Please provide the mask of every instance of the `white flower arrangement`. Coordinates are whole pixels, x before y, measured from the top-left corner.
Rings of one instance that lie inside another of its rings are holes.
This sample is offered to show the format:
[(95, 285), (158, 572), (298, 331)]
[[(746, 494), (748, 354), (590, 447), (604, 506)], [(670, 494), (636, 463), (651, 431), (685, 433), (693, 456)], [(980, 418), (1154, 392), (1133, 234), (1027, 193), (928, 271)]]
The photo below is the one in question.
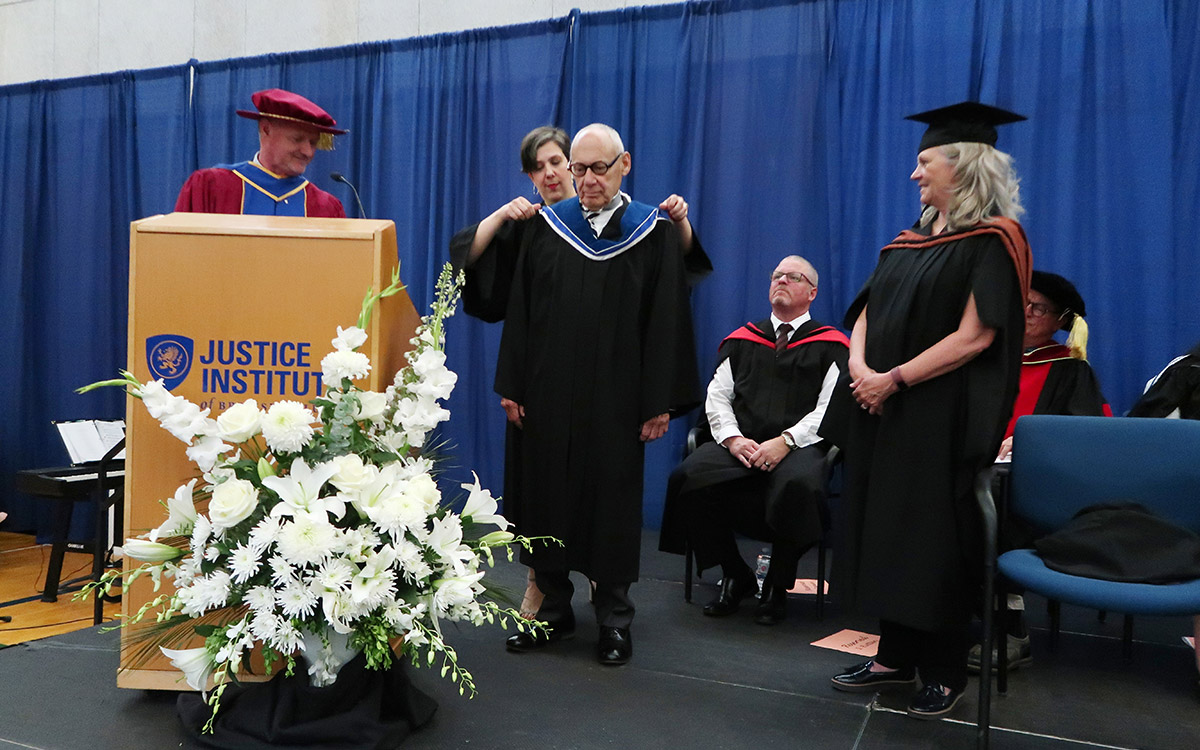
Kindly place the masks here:
[[(462, 283), (447, 265), (438, 279), (432, 313), (422, 319), (404, 367), (384, 393), (363, 391), (351, 382), (366, 375), (372, 365), (357, 349), (367, 340), (365, 329), (376, 301), (404, 289), (395, 274), (389, 287), (365, 299), (357, 327), (338, 329), (333, 351), (321, 361), (326, 392), (308, 404), (282, 400), (264, 410), (252, 399), (230, 407), (217, 417), (165, 389), (161, 381), (141, 383), (126, 371), (121, 379), (86, 386), (123, 385), (165, 428), (189, 446), (188, 455), (201, 471), (166, 500), (167, 520), (144, 537), (126, 540), (122, 553), (143, 563), (125, 572), (112, 571), (86, 593), (105, 593), (122, 578), (125, 589), (141, 575), (152, 575), (157, 592), (163, 574), (174, 579), (175, 591), (158, 595), (124, 623), (133, 624), (155, 612), (154, 643), (197, 691), (214, 684), (208, 699), (215, 718), (224, 688), (247, 668), (250, 652), (260, 651), (270, 672), (280, 661), (291, 675), (297, 655), (305, 655), (312, 685), (332, 684), (342, 663), (363, 652), (369, 668), (386, 669), (396, 654), (408, 656), (416, 666), (442, 660), (441, 674), (458, 683), (460, 694), (476, 692), (471, 674), (458, 664), (455, 651), (442, 637), (439, 620), (531, 626), (514, 611), (484, 597), (482, 561), (493, 564), (492, 549), (530, 541), (513, 535), (490, 492), (475, 482), (461, 485), (468, 495), (461, 513), (449, 508), (432, 477), (434, 461), (416, 453), (449, 414), (438, 402), (448, 397), (458, 377), (445, 366), (443, 321), (454, 313)], [(195, 633), (205, 637), (204, 648), (170, 649)]]

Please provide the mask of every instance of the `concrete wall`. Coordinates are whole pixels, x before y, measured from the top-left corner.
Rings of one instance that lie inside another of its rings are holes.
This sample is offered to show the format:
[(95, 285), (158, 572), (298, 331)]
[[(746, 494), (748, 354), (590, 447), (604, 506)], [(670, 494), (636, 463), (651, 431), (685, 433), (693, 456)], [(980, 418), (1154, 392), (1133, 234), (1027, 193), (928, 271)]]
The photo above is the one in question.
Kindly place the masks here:
[(0, 0), (0, 85), (34, 80), (66, 78), (107, 72), (182, 64), (193, 58), (204, 61), (412, 37), (483, 27), (515, 24), (566, 15), (575, 6), (586, 12), (674, 2), (681, 0)]

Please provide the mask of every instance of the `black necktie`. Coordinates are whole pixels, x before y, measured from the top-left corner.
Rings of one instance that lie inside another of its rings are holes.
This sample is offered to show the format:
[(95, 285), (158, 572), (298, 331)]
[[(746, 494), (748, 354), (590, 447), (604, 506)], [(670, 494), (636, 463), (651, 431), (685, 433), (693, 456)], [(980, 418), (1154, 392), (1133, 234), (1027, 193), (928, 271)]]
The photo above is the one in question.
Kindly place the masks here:
[(779, 326), (777, 330), (777, 335), (775, 343), (775, 350), (777, 355), (786, 349), (789, 342), (789, 335), (792, 330), (790, 324), (784, 323)]

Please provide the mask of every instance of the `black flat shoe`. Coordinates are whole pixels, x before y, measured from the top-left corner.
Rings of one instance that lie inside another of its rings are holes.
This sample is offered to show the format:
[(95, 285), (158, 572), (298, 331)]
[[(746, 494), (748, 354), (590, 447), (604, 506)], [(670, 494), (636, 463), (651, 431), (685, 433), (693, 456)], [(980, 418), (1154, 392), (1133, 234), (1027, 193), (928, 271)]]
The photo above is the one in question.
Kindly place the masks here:
[(754, 614), (754, 620), (757, 625), (772, 626), (786, 619), (787, 590), (777, 586), (765, 585)]
[(888, 672), (873, 672), (869, 670), (874, 663), (872, 659), (832, 678), (831, 683), (835, 689), (846, 692), (873, 692), (878, 689), (891, 686), (910, 685), (915, 683), (916, 676), (914, 668), (896, 670)]
[(550, 627), (544, 632), (529, 630), (513, 634), (506, 639), (506, 649), (511, 652), (522, 653), (541, 649), (547, 646), (562, 640), (568, 640), (574, 637), (575, 630), (574, 623), (567, 625), (562, 625)]
[(753, 575), (749, 575), (742, 577), (734, 577), (726, 576), (722, 582), (721, 591), (717, 599), (704, 606), (703, 613), (708, 616), (727, 616), (738, 611), (740, 601), (755, 594), (757, 589), (757, 582)]
[(622, 665), (628, 662), (632, 655), (632, 643), (630, 631), (626, 628), (606, 627), (601, 627), (597, 649), (598, 662), (603, 665)]
[(943, 691), (943, 687), (934, 681), (925, 684), (912, 701), (908, 707), (907, 712), (910, 717), (921, 719), (934, 719), (948, 714), (955, 706), (965, 691), (950, 691), (948, 695)]

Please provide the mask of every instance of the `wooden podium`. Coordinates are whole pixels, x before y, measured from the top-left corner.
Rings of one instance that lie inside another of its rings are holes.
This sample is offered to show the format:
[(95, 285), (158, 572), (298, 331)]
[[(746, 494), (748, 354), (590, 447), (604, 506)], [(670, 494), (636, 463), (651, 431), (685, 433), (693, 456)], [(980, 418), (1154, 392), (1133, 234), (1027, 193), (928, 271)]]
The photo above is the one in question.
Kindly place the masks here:
[[(395, 228), (392, 221), (175, 213), (139, 220), (131, 224), (128, 368), (140, 382), (161, 377), (170, 391), (210, 410), (213, 418), (229, 406), (253, 398), (263, 407), (281, 400), (309, 401), (321, 392), (321, 360), (330, 350), (338, 328), (355, 325), (365, 294), (388, 286), (397, 263)], [(130, 398), (126, 411), (127, 437), (125, 536), (142, 535), (166, 520), (165, 500), (199, 471), (186, 457), (186, 446), (159, 426), (138, 400)], [(402, 292), (377, 304), (362, 351), (369, 356), (373, 369), (358, 386), (382, 392), (402, 365), (420, 318), (407, 295)], [(187, 690), (180, 674), (160, 654), (147, 661), (134, 657), (127, 628), (116, 683), (127, 688)], [(155, 596), (149, 581), (139, 579), (123, 599), (123, 612), (128, 617)], [(174, 648), (200, 647), (203, 640), (198, 637)]]

